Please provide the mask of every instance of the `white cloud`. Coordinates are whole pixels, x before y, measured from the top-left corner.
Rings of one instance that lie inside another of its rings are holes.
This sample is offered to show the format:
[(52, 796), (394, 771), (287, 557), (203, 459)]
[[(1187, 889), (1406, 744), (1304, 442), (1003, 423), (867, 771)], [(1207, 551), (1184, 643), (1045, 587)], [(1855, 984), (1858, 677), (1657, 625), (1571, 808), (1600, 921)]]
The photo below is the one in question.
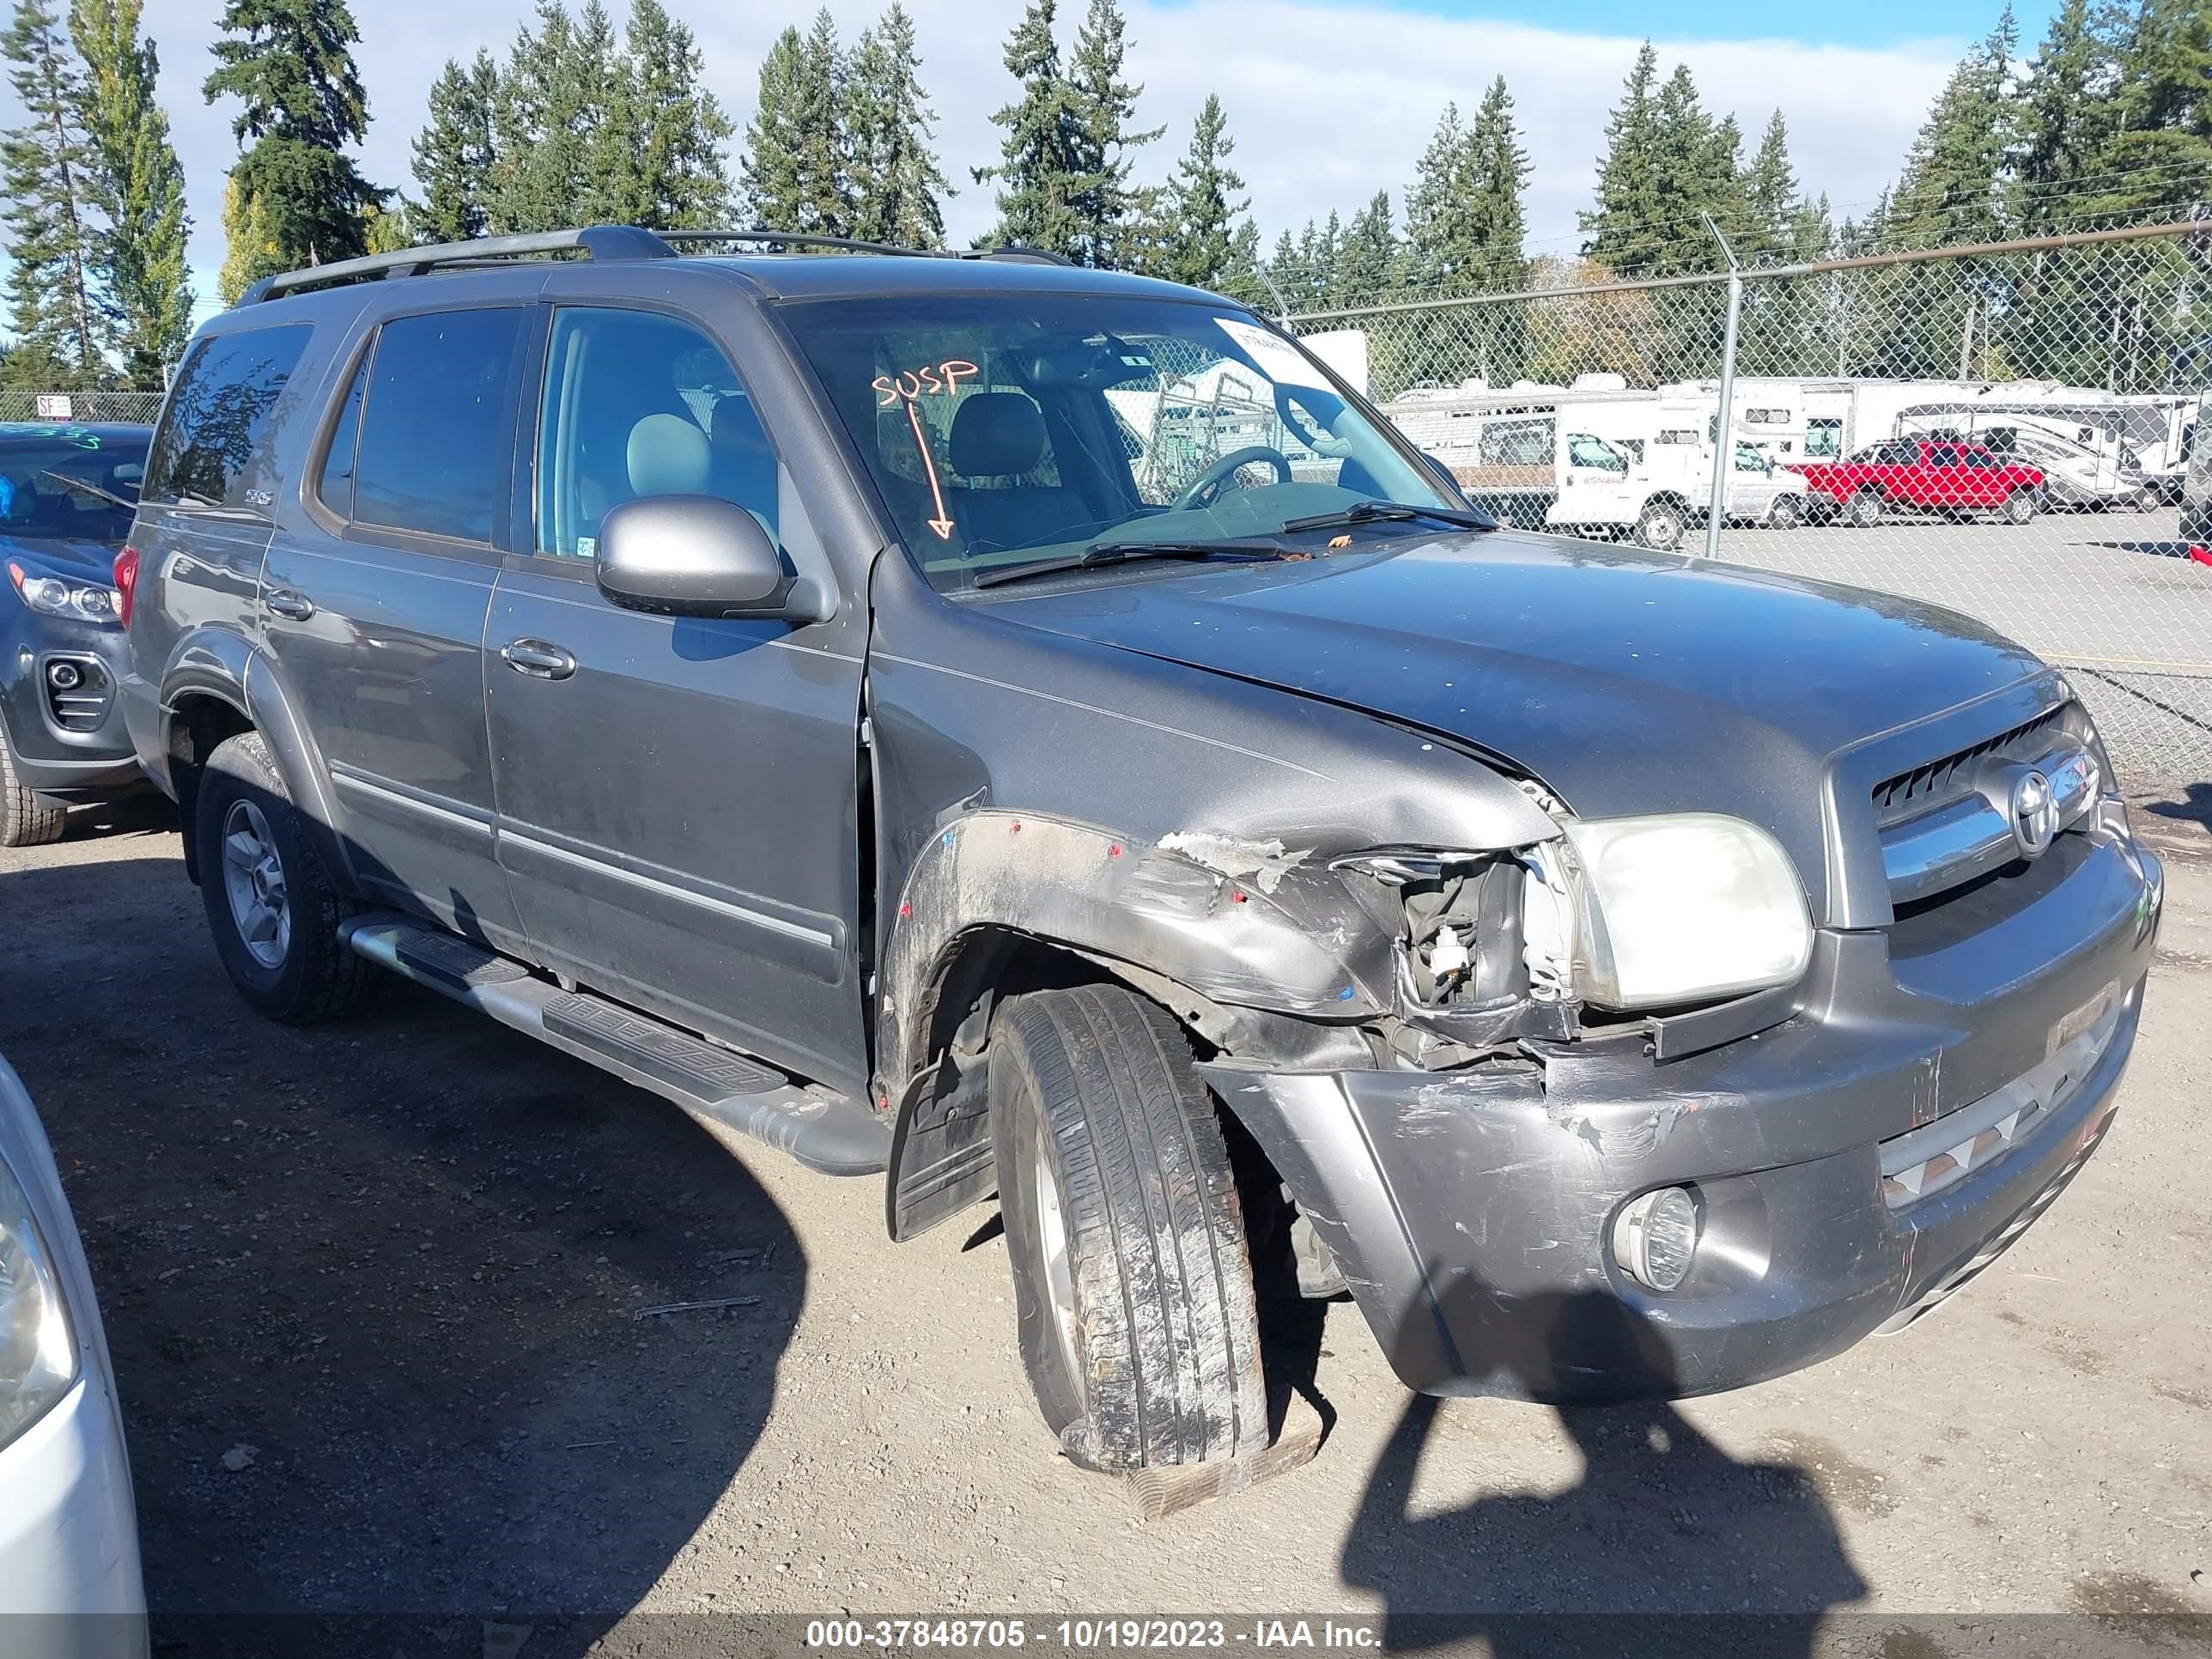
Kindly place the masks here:
[[(1451, 19), (1382, 6), (1307, 0), (1126, 0), (1145, 120), (1170, 127), (1140, 166), (1163, 177), (1187, 142), (1191, 121), (1209, 91), (1223, 97), (1255, 213), (1267, 234), (1337, 209), (1348, 213), (1381, 188), (1398, 197), (1446, 100), (1471, 107), (1494, 74), (1507, 76), (1534, 168), (1528, 208), (1536, 252), (1571, 248), (1577, 210), (1587, 204), (1603, 126), (1638, 42), (1533, 24)], [(1962, 43), (1925, 40), (1877, 49), (1752, 39), (1659, 43), (1663, 63), (1688, 62), (1709, 107), (1735, 113), (1752, 141), (1778, 105), (1789, 123), (1800, 179), (1843, 207), (1870, 201), (1887, 181)], [(529, 8), (526, 0), (479, 0), (465, 7), (411, 0), (361, 0), (359, 60), (374, 118), (363, 165), (376, 183), (406, 184), (428, 88), (444, 59), (488, 45), (499, 53)], [(988, 118), (1015, 90), (1000, 57), (1018, 0), (981, 9), (969, 0), (912, 0), (946, 170), (961, 190), (949, 213), (951, 233), (964, 240), (993, 222), (990, 188), (969, 183), (969, 168), (995, 160), (998, 131)], [(161, 48), (163, 94), (191, 185), (196, 266), (210, 272), (220, 261), (222, 175), (234, 155), (228, 105), (208, 107), (199, 94), (214, 32), (212, 0), (149, 0), (144, 26)], [(775, 32), (801, 15), (672, 0), (706, 50), (710, 82), (741, 127), (751, 112), (757, 64)], [(879, 9), (875, 0), (838, 0), (830, 9), (849, 40)], [(1080, 5), (1062, 0), (1062, 27), (1071, 31)]]

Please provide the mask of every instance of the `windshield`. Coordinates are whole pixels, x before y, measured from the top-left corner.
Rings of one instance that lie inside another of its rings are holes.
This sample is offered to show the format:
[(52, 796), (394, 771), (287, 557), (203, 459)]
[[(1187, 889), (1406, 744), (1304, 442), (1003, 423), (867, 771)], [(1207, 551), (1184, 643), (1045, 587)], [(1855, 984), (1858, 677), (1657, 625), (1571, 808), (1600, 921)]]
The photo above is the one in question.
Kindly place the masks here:
[[(18, 538), (68, 539), (120, 544), (127, 538), (133, 512), (114, 498), (137, 499), (148, 446), (144, 436), (121, 437), (84, 429), (58, 428), (31, 436), (0, 434), (0, 536)], [(82, 480), (82, 487), (66, 480)]]
[[(1234, 309), (1152, 297), (1091, 295), (872, 300), (787, 304), (781, 313), (834, 404), (925, 574), (940, 589), (968, 588), (978, 576), (1105, 544), (1233, 543), (1285, 533), (1285, 525), (1376, 501), (1464, 515), (1468, 507), (1340, 392), (1322, 369), (1285, 337)], [(1403, 521), (1366, 519), (1347, 533), (1360, 540), (1407, 532)]]

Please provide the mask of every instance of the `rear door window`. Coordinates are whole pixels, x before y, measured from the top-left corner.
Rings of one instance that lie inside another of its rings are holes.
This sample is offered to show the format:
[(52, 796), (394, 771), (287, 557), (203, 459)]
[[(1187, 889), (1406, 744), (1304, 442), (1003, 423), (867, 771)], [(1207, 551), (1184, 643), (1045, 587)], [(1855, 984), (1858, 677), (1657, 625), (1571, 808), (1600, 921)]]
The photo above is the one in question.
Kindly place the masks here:
[(369, 368), (356, 448), (351, 518), (362, 525), (485, 544), (493, 540), (496, 514), (510, 493), (513, 381), (525, 313), (517, 307), (438, 312), (392, 319), (382, 325)]
[(273, 487), (269, 439), (273, 411), (312, 334), (312, 325), (300, 324), (232, 331), (204, 338), (193, 348), (175, 380), (149, 459), (143, 500), (152, 504), (221, 508), (271, 517)]

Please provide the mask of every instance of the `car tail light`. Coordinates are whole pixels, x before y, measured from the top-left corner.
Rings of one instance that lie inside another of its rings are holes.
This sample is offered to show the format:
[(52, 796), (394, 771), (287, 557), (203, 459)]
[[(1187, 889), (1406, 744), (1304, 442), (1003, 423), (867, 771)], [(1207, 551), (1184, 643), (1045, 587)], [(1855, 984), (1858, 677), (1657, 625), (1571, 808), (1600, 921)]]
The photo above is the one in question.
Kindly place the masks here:
[(113, 583), (118, 597), (118, 617), (126, 629), (130, 624), (134, 606), (135, 592), (140, 568), (140, 553), (133, 547), (126, 545), (118, 553), (113, 567)]

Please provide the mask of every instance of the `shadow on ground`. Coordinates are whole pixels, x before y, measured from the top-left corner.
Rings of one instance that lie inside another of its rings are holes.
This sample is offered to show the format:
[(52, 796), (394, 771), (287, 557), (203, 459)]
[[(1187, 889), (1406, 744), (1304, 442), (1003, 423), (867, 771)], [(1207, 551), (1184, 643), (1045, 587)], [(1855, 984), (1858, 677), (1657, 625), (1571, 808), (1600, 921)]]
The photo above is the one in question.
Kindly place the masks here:
[[(1388, 1651), (1485, 1651), (1499, 1659), (1612, 1651), (1686, 1659), (1803, 1659), (1828, 1611), (1863, 1600), (1869, 1588), (1850, 1560), (1831, 1510), (1806, 1471), (1790, 1463), (1736, 1461), (1667, 1403), (1556, 1408), (1584, 1464), (1579, 1482), (1556, 1496), (1517, 1492), (1485, 1497), (1463, 1507), (1430, 1511), (1413, 1500), (1416, 1473), (1443, 1408), (1435, 1398), (1413, 1396), (1379, 1458), (1347, 1533), (1341, 1565), (1345, 1583), (1378, 1593), (1385, 1606), (1383, 1644)], [(1468, 1358), (1508, 1392), (1547, 1387), (1552, 1378), (1586, 1376), (1592, 1366), (1636, 1376), (1639, 1389), (1663, 1396), (1675, 1385), (1660, 1333), (1612, 1296), (1596, 1293), (1503, 1297), (1464, 1278), (1446, 1291), (1449, 1328), (1486, 1335)]]
[[(270, 1025), (244, 1010), (216, 963), (195, 893), (167, 841), (163, 855), (1, 872), (0, 1048), (21, 1071), (45, 1115), (99, 1283), (131, 1443), (156, 1653), (170, 1659), (255, 1653), (482, 1653), (483, 1619), (532, 1623), (531, 1659), (580, 1652), (683, 1553), (757, 1441), (805, 1290), (805, 1261), (786, 1217), (739, 1164), (674, 1108), (404, 984), (355, 1020), (301, 1030)], [(758, 1298), (742, 1308), (635, 1316), (646, 1307), (736, 1296)]]

